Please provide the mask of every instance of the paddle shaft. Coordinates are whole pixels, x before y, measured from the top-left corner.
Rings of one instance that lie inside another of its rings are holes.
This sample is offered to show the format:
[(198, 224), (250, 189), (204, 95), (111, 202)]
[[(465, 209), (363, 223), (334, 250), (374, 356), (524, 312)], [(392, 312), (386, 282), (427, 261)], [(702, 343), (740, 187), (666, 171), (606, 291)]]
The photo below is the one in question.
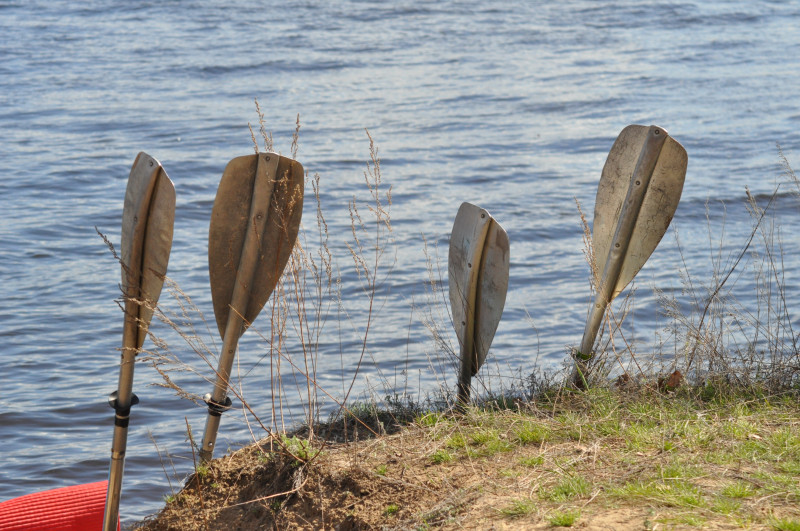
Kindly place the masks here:
[(466, 362), (467, 358), (474, 357), (474, 351), (471, 340), (468, 346), (466, 342), (462, 344), (460, 353), (461, 359), (458, 386), (457, 403), (462, 406), (464, 406), (468, 404), (470, 398), (472, 371), (471, 364)]
[(580, 348), (577, 354), (572, 378), (573, 384), (580, 388), (585, 387), (590, 362), (593, 356), (592, 350), (607, 307), (615, 295), (617, 284), (630, 243), (630, 239), (637, 221), (648, 186), (667, 135), (664, 131), (656, 127), (651, 127), (642, 149), (629, 185), (628, 191), (620, 213), (608, 255), (605, 259), (600, 285), (586, 325)]
[(127, 435), (132, 397), (132, 389), (135, 358), (138, 350), (137, 339), (139, 332), (139, 325), (137, 317), (139, 304), (134, 300), (128, 298), (125, 303), (125, 317), (123, 331), (122, 356), (119, 380), (117, 391), (117, 402), (110, 468), (103, 527), (105, 531), (116, 530), (118, 522), (121, 488), (127, 443)]
[(209, 462), (212, 457), (220, 422), (221, 413), (229, 407), (226, 394), (237, 345), (245, 323), (243, 318), (250, 298), (255, 271), (262, 257), (261, 243), (267, 227), (267, 220), (274, 186), (278, 160), (275, 156), (269, 163), (259, 158), (259, 165), (268, 164), (270, 169), (266, 172), (266, 178), (262, 179), (256, 178), (253, 187), (247, 230), (234, 284), (223, 341), (223, 347), (218, 366), (215, 385), (209, 401), (208, 414), (200, 454), (201, 462)]
[[(241, 316), (235, 311), (231, 309), (226, 327), (222, 353), (219, 362), (214, 390), (211, 396), (200, 454), (201, 463), (211, 461), (221, 418), (221, 414), (226, 408), (226, 395), (229, 377), (242, 327), (244, 322)], [(248, 293), (240, 294), (239, 303), (243, 298), (246, 305)], [(235, 306), (236, 302), (232, 300), (232, 307), (242, 307)], [(214, 404), (221, 406), (216, 408)]]

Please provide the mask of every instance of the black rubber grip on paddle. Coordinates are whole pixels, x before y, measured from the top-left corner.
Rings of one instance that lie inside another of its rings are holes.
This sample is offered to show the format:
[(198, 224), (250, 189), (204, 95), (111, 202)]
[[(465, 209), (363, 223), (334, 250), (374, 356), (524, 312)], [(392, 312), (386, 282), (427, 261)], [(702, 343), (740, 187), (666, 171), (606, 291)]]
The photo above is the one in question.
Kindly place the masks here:
[(119, 406), (118, 395), (118, 391), (114, 391), (109, 395), (108, 399), (108, 403), (110, 407), (114, 409), (119, 416), (128, 416), (130, 412), (130, 408), (135, 405), (139, 404), (139, 399), (137, 395), (132, 392), (131, 397), (130, 405), (124, 409)]
[(232, 402), (230, 397), (225, 396), (225, 404), (220, 404), (213, 401), (211, 393), (207, 393), (203, 398), (204, 401), (207, 405), (209, 414), (215, 416), (221, 416), (225, 412), (229, 410), (232, 406)]

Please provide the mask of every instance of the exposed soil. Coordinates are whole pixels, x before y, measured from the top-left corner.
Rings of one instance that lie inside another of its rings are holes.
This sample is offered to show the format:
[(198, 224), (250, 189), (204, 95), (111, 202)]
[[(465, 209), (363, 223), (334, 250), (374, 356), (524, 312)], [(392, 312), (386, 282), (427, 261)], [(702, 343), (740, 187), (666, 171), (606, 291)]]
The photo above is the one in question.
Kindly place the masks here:
[[(721, 485), (741, 482), (759, 492), (761, 468), (746, 462), (706, 463), (690, 449), (632, 451), (624, 438), (617, 436), (583, 438), (581, 421), (576, 421), (577, 433), (536, 443), (511, 443), (521, 418), (509, 415), (491, 427), (497, 435), (495, 446), (472, 443), (453, 451), (453, 438), (470, 424), (447, 422), (427, 426), (413, 425), (391, 435), (348, 443), (316, 445), (298, 460), (273, 441), (264, 441), (214, 461), (207, 469), (189, 479), (183, 491), (158, 514), (141, 524), (140, 530), (174, 530), (327, 529), (334, 530), (409, 529), (552, 529), (551, 517), (559, 512), (580, 511), (574, 529), (683, 529), (690, 527), (709, 529), (773, 529), (775, 518), (799, 518), (797, 489), (733, 500), (742, 507), (727, 513), (718, 508)], [(626, 497), (607, 495), (613, 487), (649, 477), (673, 463), (702, 463), (690, 482), (703, 492), (704, 501), (681, 503), (645, 495)], [(545, 494), (566, 477), (584, 477), (590, 487), (585, 493), (563, 498)], [(450, 448), (452, 458), (437, 460), (431, 457)], [(554, 424), (553, 415), (540, 415), (542, 425)], [(509, 511), (520, 499), (527, 504), (525, 510)], [(480, 419), (470, 425), (485, 430)], [(520, 465), (533, 458), (538, 465)]]

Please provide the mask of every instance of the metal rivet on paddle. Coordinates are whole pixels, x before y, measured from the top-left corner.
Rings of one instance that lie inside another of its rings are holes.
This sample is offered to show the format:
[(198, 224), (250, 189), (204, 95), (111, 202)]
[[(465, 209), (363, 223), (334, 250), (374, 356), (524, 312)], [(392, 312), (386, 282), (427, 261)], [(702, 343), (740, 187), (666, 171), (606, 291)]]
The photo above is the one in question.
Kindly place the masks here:
[(233, 158), (224, 170), (212, 211), (209, 232), (209, 273), (214, 311), (223, 345), (213, 392), (207, 395), (208, 414), (200, 455), (202, 462), (211, 460), (222, 412), (230, 408), (230, 398), (226, 396), (230, 374), (239, 338), (260, 312), (276, 285), (289, 259), (297, 237), (302, 213), (303, 188), (305, 175), (301, 164), (291, 159), (275, 154), (261, 154)]
[(680, 199), (685, 178), (688, 158), (685, 149), (662, 129), (655, 126), (630, 125), (621, 132), (610, 151), (601, 176), (596, 197), (592, 235), (592, 244), (598, 272), (602, 272), (593, 310), (589, 314), (580, 348), (575, 353), (575, 364), (571, 379), (573, 385), (581, 389), (586, 387), (595, 340), (603, 319), (607, 305), (621, 292), (639, 271), (659, 243), (671, 221)]
[(131, 406), (138, 403), (138, 398), (132, 391), (135, 358), (143, 344), (152, 315), (162, 289), (172, 244), (175, 204), (175, 192), (173, 184), (157, 160), (142, 152), (136, 157), (130, 173), (124, 201), (120, 249), (125, 312), (120, 370), (118, 388), (109, 397), (109, 403), (115, 410), (115, 424), (103, 529), (108, 530), (117, 529), (122, 478), (127, 441), (127, 431)]
[(454, 323), (460, 322), (461, 326), (456, 330), (460, 347), (460, 365), (458, 389), (458, 404), (463, 407), (469, 400), (471, 379), (484, 362), (501, 317), (506, 297), (509, 275), (509, 244), (506, 232), (487, 212), (470, 203), (462, 203), (456, 216), (450, 239), (448, 265), (449, 291)]

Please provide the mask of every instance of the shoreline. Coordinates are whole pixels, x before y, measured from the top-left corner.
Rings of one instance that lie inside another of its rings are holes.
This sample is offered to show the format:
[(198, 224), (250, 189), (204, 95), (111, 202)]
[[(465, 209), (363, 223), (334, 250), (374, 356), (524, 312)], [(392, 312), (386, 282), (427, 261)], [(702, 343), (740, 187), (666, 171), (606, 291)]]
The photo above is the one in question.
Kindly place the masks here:
[(682, 386), (671, 392), (647, 386), (633, 390), (595, 388), (586, 393), (545, 394), (531, 402), (515, 402), (513, 409), (471, 407), (461, 416), (435, 412), (420, 415), (393, 434), (372, 436), (364, 429), (350, 432), (350, 442), (336, 443), (297, 437), (268, 438), (197, 468), (178, 495), (168, 501), (160, 513), (133, 527), (145, 531), (182, 529), (545, 529), (563, 526), (583, 529), (736, 528), (791, 530), (800, 528), (800, 403), (797, 388), (781, 394), (766, 394), (744, 390), (712, 396), (707, 389)]

